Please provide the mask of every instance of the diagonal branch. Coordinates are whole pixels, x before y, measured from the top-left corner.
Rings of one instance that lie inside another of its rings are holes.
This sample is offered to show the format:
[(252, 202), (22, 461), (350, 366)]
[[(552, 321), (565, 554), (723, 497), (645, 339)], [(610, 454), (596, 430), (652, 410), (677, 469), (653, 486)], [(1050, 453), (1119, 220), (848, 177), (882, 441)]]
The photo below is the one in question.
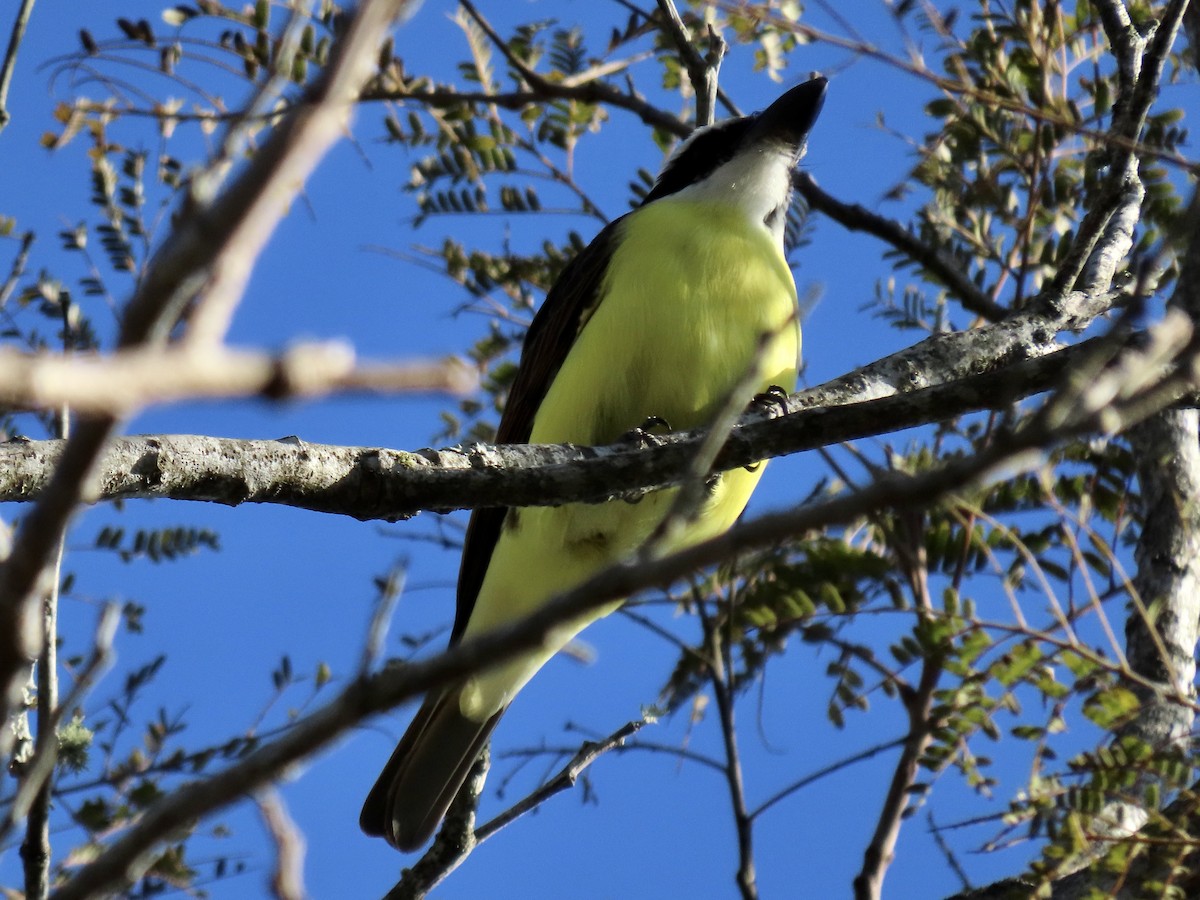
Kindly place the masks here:
[(796, 187), (810, 207), (824, 214), (850, 231), (861, 231), (872, 235), (895, 248), (943, 284), (950, 293), (957, 298), (965, 309), (993, 322), (1003, 319), (1010, 311), (993, 300), (972, 281), (967, 272), (936, 247), (921, 240), (918, 236), (898, 222), (873, 212), (858, 204), (849, 204), (839, 200), (821, 189), (809, 173), (801, 172), (795, 178)]
[[(311, 91), (311, 102), (292, 109), (238, 176), (217, 198), (193, 196), (180, 215), (180, 224), (150, 261), (145, 277), (126, 308), (118, 342), (120, 349), (164, 342), (186, 307), (202, 290), (229, 297), (239, 295), (260, 250), (325, 151), (342, 136), (359, 90), (374, 70), (378, 44), (391, 21), (414, 6), (413, 0), (369, 0), (361, 4), (336, 48), (330, 64)], [(45, 587), (48, 564), (75, 510), (89, 489), (104, 448), (118, 424), (112, 415), (83, 419), (64, 449), (56, 471), (39, 500), (23, 522), (11, 556), (0, 573), (0, 721), (4, 721), (20, 701), (21, 671), (40, 651), (41, 642), (37, 599)], [(7, 729), (0, 731), (0, 755), (6, 755), (10, 741)]]
[(16, 14), (8, 45), (3, 62), (0, 66), (0, 133), (12, 118), (7, 107), (7, 99), (16, 63), (17, 55), (36, 0), (23, 0)]
[(1065, 389), (1060, 403), (1046, 406), (1057, 415), (1039, 414), (972, 457), (961, 457), (914, 475), (888, 473), (863, 490), (761, 518), (678, 553), (646, 560), (635, 559), (613, 566), (518, 622), (458, 645), (430, 660), (357, 677), (329, 704), (301, 720), (283, 737), (250, 753), (208, 779), (182, 787), (147, 810), (139, 821), (59, 890), (58, 900), (80, 900), (118, 890), (146, 864), (149, 850), (178, 829), (209, 814), (276, 777), (282, 769), (326, 746), (363, 719), (425, 692), (542, 645), (550, 630), (600, 605), (673, 580), (719, 560), (776, 543), (806, 530), (851, 522), (870, 511), (884, 507), (929, 504), (950, 493), (977, 487), (1038, 461), (1050, 443), (1100, 428), (1123, 428), (1154, 413), (1169, 395), (1151, 384), (1148, 395), (1138, 374), (1157, 370), (1180, 349), (1178, 323), (1174, 320), (1159, 328), (1146, 348), (1125, 351), (1112, 372)]

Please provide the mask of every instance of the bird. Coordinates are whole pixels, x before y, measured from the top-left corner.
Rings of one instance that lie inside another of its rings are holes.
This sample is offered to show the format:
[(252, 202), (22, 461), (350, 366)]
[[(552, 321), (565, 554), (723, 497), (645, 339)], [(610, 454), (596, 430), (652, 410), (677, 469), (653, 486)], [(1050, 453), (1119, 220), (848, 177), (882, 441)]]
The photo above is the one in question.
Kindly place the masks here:
[[(531, 322), (497, 432), (496, 443), (606, 445), (628, 438), (649, 422), (675, 430), (702, 428), (731, 403), (748, 404), (756, 395), (794, 390), (799, 363), (800, 334), (795, 283), (784, 253), (784, 232), (792, 196), (793, 174), (824, 101), (828, 81), (820, 75), (789, 89), (761, 111), (695, 129), (669, 157), (648, 193), (633, 210), (610, 223), (566, 265)], [(518, 621), (608, 566), (635, 553), (658, 530), (671, 507), (677, 487), (652, 491), (635, 503), (624, 500), (519, 508), (483, 508), (473, 511), (465, 536), (451, 646)], [(587, 625), (620, 607), (618, 600), (556, 627), (541, 646), (428, 695), (365, 800), (359, 827), (404, 852), (416, 851), (432, 837), (501, 716), (528, 680)], [(663, 553), (692, 545), (726, 531), (742, 513), (765, 467), (757, 464), (709, 477), (697, 506), (682, 524), (663, 531)]]

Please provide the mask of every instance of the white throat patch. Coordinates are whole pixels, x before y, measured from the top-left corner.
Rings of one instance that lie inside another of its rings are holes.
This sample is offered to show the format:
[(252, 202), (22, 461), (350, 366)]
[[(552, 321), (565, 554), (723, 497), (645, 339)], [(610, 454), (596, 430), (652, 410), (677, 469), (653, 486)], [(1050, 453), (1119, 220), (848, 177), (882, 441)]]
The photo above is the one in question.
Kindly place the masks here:
[(704, 180), (686, 187), (663, 199), (696, 200), (717, 202), (735, 207), (744, 214), (751, 223), (767, 229), (782, 249), (787, 209), (792, 192), (791, 181), (794, 158), (789, 149), (767, 145), (761, 145), (753, 150), (741, 152), (709, 174)]

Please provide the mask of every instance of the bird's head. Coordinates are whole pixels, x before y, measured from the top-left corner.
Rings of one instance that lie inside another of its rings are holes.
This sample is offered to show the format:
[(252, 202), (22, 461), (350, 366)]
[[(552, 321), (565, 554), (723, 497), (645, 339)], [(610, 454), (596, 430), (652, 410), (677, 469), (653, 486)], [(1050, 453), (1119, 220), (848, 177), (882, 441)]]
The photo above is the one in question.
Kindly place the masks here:
[(818, 76), (788, 90), (764, 110), (746, 116), (727, 119), (696, 130), (671, 154), (642, 205), (669, 198), (725, 202), (737, 205), (756, 221), (761, 221), (782, 244), (784, 224), (792, 190), (792, 170), (803, 155), (809, 133), (822, 108), (828, 79)]

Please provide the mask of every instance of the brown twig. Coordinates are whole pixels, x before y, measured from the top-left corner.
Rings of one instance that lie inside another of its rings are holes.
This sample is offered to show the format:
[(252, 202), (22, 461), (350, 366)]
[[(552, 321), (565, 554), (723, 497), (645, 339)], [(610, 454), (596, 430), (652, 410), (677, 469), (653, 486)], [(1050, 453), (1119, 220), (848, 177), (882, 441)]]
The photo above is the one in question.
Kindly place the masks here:
[[(513, 68), (530, 87), (538, 100), (553, 99), (571, 99), (589, 103), (613, 105), (634, 113), (647, 124), (670, 132), (686, 134), (687, 128), (678, 118), (662, 111), (633, 94), (623, 92), (596, 77), (586, 80), (560, 83), (549, 80), (532, 69), (512, 51), (502, 37), (469, 0), (460, 0), (461, 6), (484, 32)], [(420, 99), (422, 95), (418, 93), (405, 95), (410, 99)], [(391, 97), (387, 99), (401, 99), (401, 97)]]
[(821, 189), (809, 173), (800, 171), (794, 178), (796, 187), (811, 209), (821, 212), (850, 231), (861, 231), (872, 235), (897, 249), (944, 285), (949, 292), (968, 310), (991, 322), (1000, 321), (1010, 311), (992, 299), (973, 282), (968, 273), (934, 246), (926, 243), (898, 222), (873, 212), (858, 204), (849, 204), (841, 201)]
[(558, 773), (511, 807), (477, 828), (475, 835), (477, 842), (483, 842), (520, 817), (536, 808), (550, 798), (574, 787), (580, 775), (601, 756), (616, 748), (621, 747), (627, 739), (636, 734), (647, 725), (655, 723), (656, 719), (649, 716), (628, 722), (601, 740), (585, 742), (576, 753)]
[(485, 744), (483, 750), (473, 764), (466, 779), (453, 800), (433, 843), (417, 862), (404, 870), (400, 879), (384, 896), (384, 900), (421, 900), (453, 873), (468, 857), (477, 845), (475, 826), (477, 809), (491, 765), (490, 744)]
[(754, 819), (746, 803), (744, 781), (736, 730), (734, 703), (733, 667), (726, 659), (727, 650), (720, 629), (707, 614), (703, 603), (695, 603), (704, 633), (705, 648), (704, 663), (717, 709), (725, 755), (723, 774), (729, 794), (738, 848), (738, 864), (735, 879), (742, 900), (757, 900), (758, 896), (754, 856), (753, 833)]
[[(853, 881), (856, 900), (881, 900), (884, 877), (893, 859), (902, 823), (912, 800), (911, 791), (919, 772), (920, 760), (930, 742), (936, 724), (932, 715), (934, 694), (944, 668), (942, 655), (930, 648), (922, 658), (920, 676), (915, 687), (899, 680), (893, 682), (909, 717), (909, 729), (892, 775), (872, 837), (864, 854), (863, 867)], [(903, 533), (893, 542), (914, 597), (918, 628), (932, 618), (923, 535), (924, 517), (917, 512), (919, 507), (911, 506), (902, 507), (901, 526)]]
[(813, 783), (851, 765), (870, 759), (882, 753), (903, 745), (906, 739), (899, 738), (878, 744), (822, 768), (788, 785), (769, 797), (748, 813), (751, 818), (756, 819), (771, 808), (791, 795)]

